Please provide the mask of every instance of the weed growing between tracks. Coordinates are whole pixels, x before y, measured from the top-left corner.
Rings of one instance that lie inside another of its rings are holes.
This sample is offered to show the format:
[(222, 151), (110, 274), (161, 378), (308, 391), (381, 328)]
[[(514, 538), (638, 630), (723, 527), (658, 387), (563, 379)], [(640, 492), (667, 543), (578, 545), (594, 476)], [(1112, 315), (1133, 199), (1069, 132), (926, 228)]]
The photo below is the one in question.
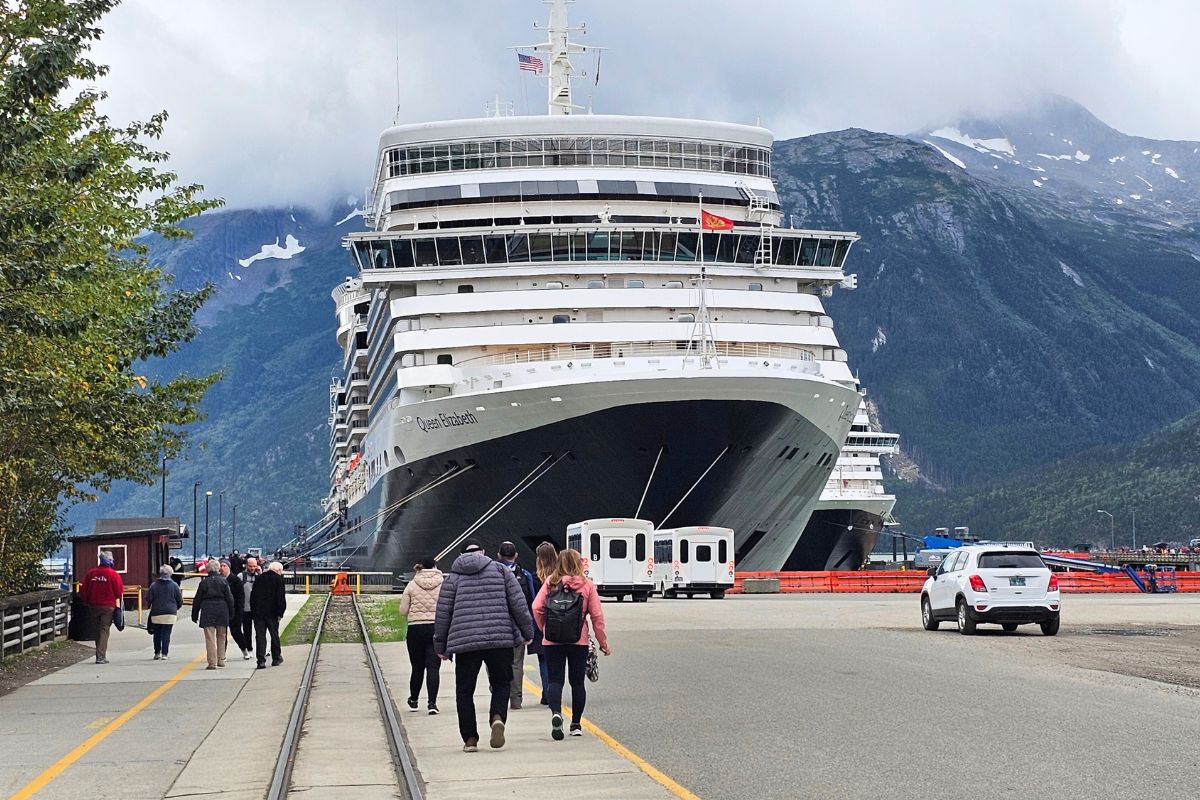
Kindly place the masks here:
[(399, 612), (400, 597), (381, 598), (361, 596), (360, 607), (370, 636), (373, 642), (391, 642), (402, 641), (406, 638), (407, 618)]
[(282, 632), (280, 637), (282, 646), (308, 644), (312, 642), (323, 604), (323, 598), (317, 601), (311, 596), (304, 596), (302, 600), (304, 604)]

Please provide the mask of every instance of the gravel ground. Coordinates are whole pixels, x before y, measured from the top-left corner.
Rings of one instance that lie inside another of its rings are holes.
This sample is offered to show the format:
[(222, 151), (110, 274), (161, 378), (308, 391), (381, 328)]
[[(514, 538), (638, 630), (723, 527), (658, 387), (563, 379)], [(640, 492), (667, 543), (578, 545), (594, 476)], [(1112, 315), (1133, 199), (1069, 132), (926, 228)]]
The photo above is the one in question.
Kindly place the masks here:
[(24, 685), (89, 657), (93, 657), (95, 652), (93, 646), (68, 640), (62, 640), (0, 661), (0, 696), (7, 694)]
[(343, 643), (362, 643), (362, 635), (352, 597), (346, 596), (336, 596), (331, 599), (329, 611), (324, 624), (321, 640), (322, 644)]

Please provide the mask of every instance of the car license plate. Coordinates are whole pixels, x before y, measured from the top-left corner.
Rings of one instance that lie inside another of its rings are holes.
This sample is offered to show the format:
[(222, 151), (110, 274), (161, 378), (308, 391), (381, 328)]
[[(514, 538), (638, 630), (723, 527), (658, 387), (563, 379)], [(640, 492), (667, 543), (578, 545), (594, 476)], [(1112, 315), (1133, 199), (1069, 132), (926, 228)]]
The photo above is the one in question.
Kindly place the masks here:
[(1026, 586), (1026, 578), (1023, 576), (1015, 576), (1009, 578), (1010, 586)]

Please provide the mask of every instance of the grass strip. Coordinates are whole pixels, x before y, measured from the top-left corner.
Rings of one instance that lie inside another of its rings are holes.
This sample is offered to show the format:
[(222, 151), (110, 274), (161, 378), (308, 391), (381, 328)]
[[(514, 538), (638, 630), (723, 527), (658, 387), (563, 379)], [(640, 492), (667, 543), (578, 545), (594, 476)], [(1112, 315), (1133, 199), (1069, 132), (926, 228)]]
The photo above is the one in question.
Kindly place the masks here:
[(285, 646), (312, 643), (322, 604), (318, 602), (312, 602), (314, 596), (306, 595), (302, 597), (302, 605), (297, 614), (293, 617), (280, 635), (281, 645)]
[(375, 642), (394, 642), (406, 640), (407, 618), (399, 612), (400, 597), (379, 598), (373, 596), (368, 602), (363, 597), (362, 612), (371, 639)]

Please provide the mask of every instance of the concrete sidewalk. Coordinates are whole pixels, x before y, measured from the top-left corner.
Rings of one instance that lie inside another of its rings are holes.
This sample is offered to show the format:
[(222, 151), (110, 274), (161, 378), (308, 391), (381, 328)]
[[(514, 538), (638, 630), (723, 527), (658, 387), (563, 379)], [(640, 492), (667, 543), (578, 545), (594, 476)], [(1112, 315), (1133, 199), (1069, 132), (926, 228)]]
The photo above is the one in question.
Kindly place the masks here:
[[(283, 666), (256, 671), (254, 659), (244, 662), (231, 639), (226, 669), (205, 671), (203, 633), (187, 618), (174, 626), (170, 661), (153, 661), (152, 637), (136, 626), (111, 634), (107, 665), (97, 665), (91, 657), (21, 688), (0, 699), (0, 797), (16, 794), (64, 757), (78, 756), (31, 797), (50, 798), (145, 800), (219, 793), (236, 800), (262, 797), (267, 786), (299, 681), (308, 647), (285, 648)], [(76, 751), (173, 678), (179, 681), (81, 755)], [(284, 626), (302, 606), (303, 597), (290, 596)]]
[[(539, 695), (526, 684), (523, 709), (509, 712), (505, 747), (495, 751), (488, 746), (487, 710), (489, 701), (485, 671), (481, 670), (475, 698), (481, 736), (479, 753), (463, 754), (455, 707), (453, 662), (442, 662), (438, 716), (427, 716), (423, 689), (418, 713), (408, 711), (406, 704), (410, 671), (405, 642), (376, 644), (377, 655), (397, 705), (418, 773), (426, 784), (426, 800), (488, 800), (511, 797), (526, 800), (557, 800), (572, 796), (619, 800), (666, 800), (676, 796), (590, 733), (556, 742), (551, 738), (550, 711), (539, 703)], [(527, 674), (537, 675), (536, 661), (531, 656), (526, 663)]]

